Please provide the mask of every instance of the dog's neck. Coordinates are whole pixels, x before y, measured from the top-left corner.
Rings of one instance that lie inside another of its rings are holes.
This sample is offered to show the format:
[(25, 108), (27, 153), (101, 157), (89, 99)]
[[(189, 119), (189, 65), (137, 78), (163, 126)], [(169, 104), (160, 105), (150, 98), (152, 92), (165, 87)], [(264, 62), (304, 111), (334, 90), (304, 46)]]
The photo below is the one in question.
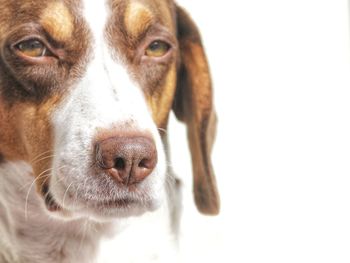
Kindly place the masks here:
[(31, 175), (31, 170), (29, 166), (23, 162), (17, 163), (3, 162), (0, 166), (0, 231), (1, 235), (0, 242), (0, 262), (45, 262), (49, 263), (64, 262), (92, 262), (96, 255), (100, 239), (108, 233), (111, 234), (111, 228), (116, 226), (109, 223), (100, 224), (88, 219), (81, 219), (73, 221), (64, 221), (50, 217), (46, 209), (42, 200), (36, 192)]

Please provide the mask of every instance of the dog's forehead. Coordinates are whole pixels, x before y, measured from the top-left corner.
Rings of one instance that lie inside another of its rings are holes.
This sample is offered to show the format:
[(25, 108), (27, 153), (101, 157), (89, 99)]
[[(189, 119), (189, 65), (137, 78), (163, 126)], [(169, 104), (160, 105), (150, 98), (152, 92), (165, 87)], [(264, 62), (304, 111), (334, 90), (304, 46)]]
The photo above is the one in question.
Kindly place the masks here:
[[(151, 17), (155, 19), (164, 24), (169, 24), (172, 19), (171, 10), (173, 2), (169, 0), (107, 0), (107, 8), (111, 8), (112, 12), (116, 12), (120, 15), (125, 16), (125, 21), (130, 19), (129, 23), (134, 19), (139, 16), (147, 19)], [(89, 0), (82, 0), (87, 2)]]
[[(123, 27), (124, 31), (133, 36), (141, 32), (150, 22), (156, 22), (161, 24), (172, 30), (174, 22), (173, 17), (173, 4), (172, 0), (103, 0), (99, 1), (89, 0), (64, 0), (58, 1), (36, 0), (24, 0), (20, 1), (10, 0), (0, 0), (1, 9), (2, 9), (0, 20), (0, 35), (1, 35), (12, 28), (24, 23), (33, 22), (37, 22), (41, 24), (53, 38), (59, 41), (67, 41), (74, 36), (74, 28), (79, 25), (86, 24), (92, 25), (96, 28), (102, 20), (104, 27), (99, 29), (106, 29), (109, 23), (117, 22), (110, 17), (118, 18), (118, 27)], [(11, 19), (15, 13), (17, 19)]]

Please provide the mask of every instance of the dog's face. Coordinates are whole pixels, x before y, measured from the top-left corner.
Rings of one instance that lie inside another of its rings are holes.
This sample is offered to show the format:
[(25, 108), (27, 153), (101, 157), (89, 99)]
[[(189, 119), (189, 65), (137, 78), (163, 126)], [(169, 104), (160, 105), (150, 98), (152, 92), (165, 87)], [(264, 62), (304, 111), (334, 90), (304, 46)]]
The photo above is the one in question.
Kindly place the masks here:
[(199, 209), (206, 213), (218, 213), (218, 198), (209, 156), (213, 138), (215, 117), (212, 109), (211, 88), (207, 64), (196, 27), (186, 14), (171, 1), (158, 0), (56, 1), (9, 1), (0, 0), (0, 45), (1, 50), (0, 73), (0, 153), (6, 160), (26, 160), (33, 168), (38, 192), (42, 195), (48, 209), (61, 215), (88, 216), (103, 218), (134, 215), (156, 208), (164, 196), (166, 177), (166, 160), (161, 138), (166, 128), (169, 114), (172, 108), (179, 119), (187, 123), (193, 162), (195, 197)]

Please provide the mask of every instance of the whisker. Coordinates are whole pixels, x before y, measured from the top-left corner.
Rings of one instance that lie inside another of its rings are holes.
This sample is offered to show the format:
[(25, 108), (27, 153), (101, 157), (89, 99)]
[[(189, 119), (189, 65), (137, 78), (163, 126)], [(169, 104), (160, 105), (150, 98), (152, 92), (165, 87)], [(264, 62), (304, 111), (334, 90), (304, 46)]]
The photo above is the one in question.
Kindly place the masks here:
[(33, 165), (39, 162), (49, 158), (55, 157), (57, 155), (49, 155), (47, 156), (46, 156), (37, 160), (33, 161), (32, 162), (31, 164)]
[[(75, 198), (73, 203), (73, 207), (76, 206), (78, 199), (78, 193), (80, 189), (81, 185), (82, 184), (79, 184), (75, 192)], [(83, 186), (84, 188), (86, 183), (88, 179), (88, 178), (85, 178), (84, 186)]]
[(39, 154), (30, 161), (31, 164), (33, 162), (36, 161), (37, 158), (39, 158), (44, 155), (48, 153), (53, 152), (53, 150), (50, 150), (43, 152)]
[[(28, 216), (28, 202), (30, 193), (33, 187), (38, 180), (47, 175), (54, 169), (52, 167), (47, 169), (42, 172), (34, 179), (29, 188), (27, 191), (25, 203), (25, 212), (24, 210), (25, 215), (25, 219), (27, 222)], [(49, 178), (50, 177), (46, 177), (43, 183), (46, 183)], [(62, 166), (57, 169), (59, 170), (65, 167), (66, 166)], [(47, 195), (48, 194), (45, 194), (45, 198)]]
[[(29, 188), (27, 191), (25, 202), (25, 212), (24, 210), (25, 215), (25, 219), (27, 222), (28, 216), (28, 201), (30, 193), (32, 189), (36, 182), (44, 176), (46, 175), (45, 173), (50, 171), (51, 170), (53, 169), (51, 168), (48, 169), (41, 173), (34, 179)], [(45, 181), (49, 178), (46, 178), (44, 182), (47, 182)]]

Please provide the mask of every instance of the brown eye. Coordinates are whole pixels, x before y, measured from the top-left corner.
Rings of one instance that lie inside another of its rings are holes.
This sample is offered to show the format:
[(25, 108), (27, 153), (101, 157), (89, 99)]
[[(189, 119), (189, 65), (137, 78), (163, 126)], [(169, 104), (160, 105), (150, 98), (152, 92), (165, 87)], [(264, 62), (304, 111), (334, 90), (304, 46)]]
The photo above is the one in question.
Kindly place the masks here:
[(16, 45), (17, 50), (21, 52), (24, 55), (30, 57), (41, 57), (46, 56), (47, 52), (47, 48), (46, 47), (43, 43), (38, 40), (34, 39), (29, 39), (31, 40), (26, 40)]
[(167, 43), (163, 41), (158, 40), (153, 42), (147, 47), (145, 54), (150, 57), (161, 57), (167, 54), (170, 49), (170, 45)]

